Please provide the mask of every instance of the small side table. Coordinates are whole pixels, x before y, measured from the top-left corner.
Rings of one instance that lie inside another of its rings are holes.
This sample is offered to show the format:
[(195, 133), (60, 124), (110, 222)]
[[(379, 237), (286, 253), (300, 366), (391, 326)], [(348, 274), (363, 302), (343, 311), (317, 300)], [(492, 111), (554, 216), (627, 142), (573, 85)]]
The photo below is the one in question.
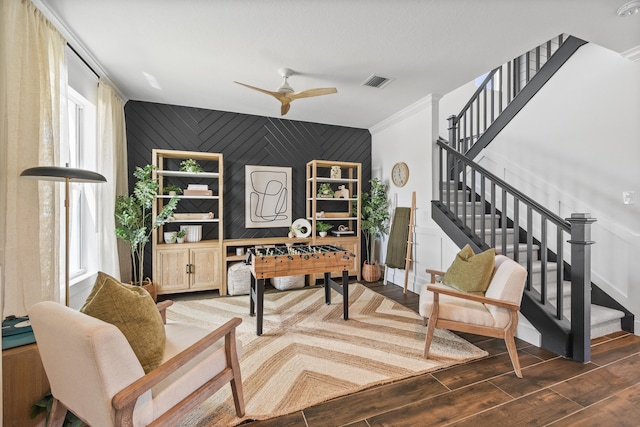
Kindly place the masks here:
[(3, 414), (2, 423), (3, 427), (18, 427), (45, 426), (46, 415), (43, 413), (34, 419), (30, 418), (31, 408), (34, 403), (41, 399), (50, 388), (41, 360), (36, 342), (35, 343), (7, 349), (2, 351)]

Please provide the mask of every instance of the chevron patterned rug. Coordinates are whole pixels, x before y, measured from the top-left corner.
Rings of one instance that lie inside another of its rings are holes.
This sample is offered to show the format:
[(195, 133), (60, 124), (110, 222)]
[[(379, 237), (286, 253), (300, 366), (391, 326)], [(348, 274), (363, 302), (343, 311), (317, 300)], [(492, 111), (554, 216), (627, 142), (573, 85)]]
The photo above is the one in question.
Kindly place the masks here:
[(236, 425), (245, 420), (260, 420), (291, 413), (330, 399), (349, 394), (379, 384), (391, 382), (486, 356), (485, 352), (446, 330), (437, 329), (430, 352), (430, 359), (426, 360), (422, 357), (426, 329), (419, 314), (359, 284), (351, 284), (349, 294), (349, 321), (342, 320), (342, 296), (332, 291), (332, 305), (324, 305), (324, 288), (316, 287), (265, 294), (264, 309), (264, 334), (257, 337), (255, 319), (248, 316), (249, 296), (240, 296), (176, 301), (166, 314), (169, 320), (192, 323), (207, 328), (214, 328), (232, 317), (242, 317), (243, 321), (236, 333), (243, 343), (243, 355), (240, 361), (247, 415), (242, 419), (236, 418), (230, 387), (224, 387), (182, 421), (181, 426), (213, 426)]

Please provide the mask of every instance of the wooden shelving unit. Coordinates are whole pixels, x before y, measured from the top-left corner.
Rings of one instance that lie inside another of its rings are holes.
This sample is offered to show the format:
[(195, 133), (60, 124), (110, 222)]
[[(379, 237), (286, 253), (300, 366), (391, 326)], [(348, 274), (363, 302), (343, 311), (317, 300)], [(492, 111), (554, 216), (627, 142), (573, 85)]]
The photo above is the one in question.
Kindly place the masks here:
[[(353, 267), (348, 273), (352, 276), (356, 276), (360, 281), (361, 249), (360, 204), (361, 184), (361, 163), (321, 160), (312, 160), (306, 164), (306, 218), (311, 223), (312, 229), (311, 235), (313, 244), (328, 244), (342, 247), (356, 254)], [(319, 197), (318, 192), (321, 184), (328, 184), (334, 192), (341, 186), (349, 192), (349, 197), (338, 198), (332, 197)], [(334, 226), (326, 237), (319, 237), (317, 230), (317, 221), (328, 223)], [(335, 236), (331, 233), (338, 230), (341, 225), (346, 227), (354, 233), (351, 235)], [(332, 167), (339, 167), (340, 171), (339, 176), (332, 176)], [(356, 213), (352, 212), (355, 203)]]
[[(153, 149), (154, 177), (158, 179), (161, 192), (163, 187), (172, 184), (184, 189), (190, 184), (206, 184), (213, 194), (209, 196), (178, 195), (179, 201), (176, 213), (213, 214), (213, 218), (177, 219), (155, 230), (152, 235), (153, 253), (153, 280), (156, 285), (158, 294), (218, 289), (221, 295), (226, 294), (225, 282), (222, 271), (223, 263), (222, 241), (223, 237), (223, 155), (219, 153), (210, 153)], [(180, 225), (202, 225), (202, 241), (166, 244), (163, 237), (164, 231), (177, 231)], [(180, 162), (187, 159), (197, 160), (205, 171), (197, 173), (180, 171)], [(153, 209), (153, 219), (172, 196), (158, 194)]]

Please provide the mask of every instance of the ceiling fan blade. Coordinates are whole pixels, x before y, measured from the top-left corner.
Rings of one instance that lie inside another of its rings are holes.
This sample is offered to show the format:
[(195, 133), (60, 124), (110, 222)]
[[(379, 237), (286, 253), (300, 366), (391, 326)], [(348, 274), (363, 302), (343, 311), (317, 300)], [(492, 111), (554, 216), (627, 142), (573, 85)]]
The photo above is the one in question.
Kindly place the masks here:
[(310, 89), (292, 93), (285, 95), (292, 100), (296, 99), (313, 97), (337, 93), (337, 88), (317, 88), (315, 89)]
[(279, 100), (285, 96), (287, 94), (267, 90), (263, 89), (253, 86), (235, 81), (233, 82), (243, 86), (272, 96)]
[(289, 102), (283, 102), (281, 108), (281, 116), (283, 116), (287, 114), (291, 106)]

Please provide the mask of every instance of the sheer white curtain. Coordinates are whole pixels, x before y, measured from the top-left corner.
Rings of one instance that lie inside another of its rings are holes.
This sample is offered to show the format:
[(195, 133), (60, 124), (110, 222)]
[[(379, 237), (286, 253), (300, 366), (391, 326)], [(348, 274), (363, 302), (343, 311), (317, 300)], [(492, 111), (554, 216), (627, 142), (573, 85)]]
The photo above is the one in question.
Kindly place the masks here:
[[(114, 213), (116, 196), (128, 193), (125, 119), (123, 102), (110, 85), (101, 79), (98, 86), (98, 152), (100, 156), (100, 160), (98, 164), (99, 172), (103, 174), (107, 180), (107, 185), (99, 186), (99, 212), (100, 236), (101, 270), (115, 277), (120, 277), (127, 282), (131, 276), (131, 265), (128, 244), (117, 239), (115, 235), (115, 224)], [(119, 253), (123, 255), (119, 261)], [(119, 252), (118, 246), (122, 247)]]
[(23, 315), (32, 304), (42, 300), (60, 301), (61, 272), (58, 245), (60, 241), (59, 215), (62, 186), (54, 182), (28, 180), (18, 177), (22, 170), (34, 166), (57, 165), (60, 139), (61, 88), (66, 81), (64, 55), (65, 39), (29, 0), (2, 0), (1, 4), (2, 14), (0, 25), (0, 54), (2, 58), (2, 80), (0, 126), (1, 137), (0, 154), (0, 263), (3, 287), (3, 315)]

